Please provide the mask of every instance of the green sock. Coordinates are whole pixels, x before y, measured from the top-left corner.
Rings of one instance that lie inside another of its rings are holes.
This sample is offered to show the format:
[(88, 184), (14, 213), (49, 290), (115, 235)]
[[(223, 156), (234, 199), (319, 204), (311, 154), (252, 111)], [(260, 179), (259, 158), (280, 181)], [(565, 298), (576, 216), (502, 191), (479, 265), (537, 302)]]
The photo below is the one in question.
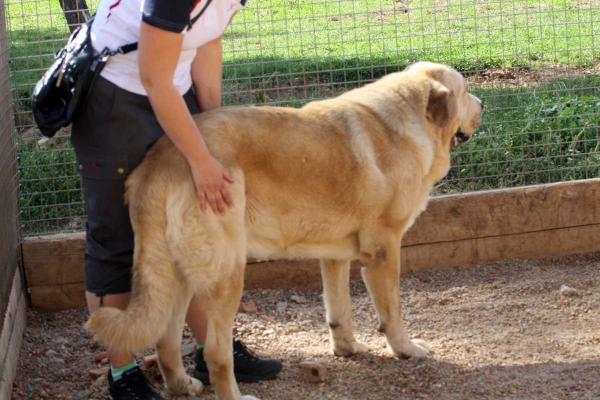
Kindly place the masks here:
[(204, 348), (205, 347), (204, 344), (197, 344), (196, 349), (198, 351)]
[(130, 364), (127, 365), (116, 369), (111, 366), (110, 371), (111, 369), (111, 374), (114, 382), (115, 382), (121, 379), (124, 372), (128, 371), (136, 367), (137, 367), (137, 362), (135, 361)]

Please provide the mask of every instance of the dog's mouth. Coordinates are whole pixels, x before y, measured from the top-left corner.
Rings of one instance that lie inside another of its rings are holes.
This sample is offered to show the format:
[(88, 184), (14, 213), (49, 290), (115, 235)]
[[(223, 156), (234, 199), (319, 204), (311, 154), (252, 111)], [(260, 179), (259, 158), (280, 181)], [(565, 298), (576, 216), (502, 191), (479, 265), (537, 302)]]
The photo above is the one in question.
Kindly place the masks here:
[(461, 128), (459, 128), (453, 138), (453, 147), (456, 147), (460, 145), (469, 141), (471, 137), (465, 133), (463, 132)]

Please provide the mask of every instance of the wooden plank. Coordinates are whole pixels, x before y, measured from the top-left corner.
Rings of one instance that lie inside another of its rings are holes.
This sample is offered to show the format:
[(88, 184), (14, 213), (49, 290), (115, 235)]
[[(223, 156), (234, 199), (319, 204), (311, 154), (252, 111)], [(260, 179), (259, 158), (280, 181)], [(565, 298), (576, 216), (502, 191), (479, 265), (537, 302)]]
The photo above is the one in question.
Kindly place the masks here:
[[(595, 224), (600, 224), (600, 179), (585, 180), (527, 187), (438, 197), (431, 199), (428, 209), (418, 219), (403, 240), (403, 246), (500, 236)], [(24, 262), (28, 287), (59, 285), (83, 281), (83, 260), (85, 249), (85, 235), (80, 233), (30, 238), (23, 244)], [(266, 261), (250, 259), (249, 264)], [(299, 272), (294, 275), (300, 280), (303, 273)]]
[[(85, 232), (77, 232), (76, 233), (41, 236), (27, 238), (23, 244), (23, 260), (27, 283), (30, 288), (42, 286), (62, 285), (70, 283), (76, 283), (84, 281), (84, 273), (83, 264), (86, 247)], [(250, 258), (248, 264), (265, 262), (267, 261)]]
[[(428, 209), (417, 220), (415, 224), (406, 235), (403, 241), (404, 246), (500, 236), (595, 224), (600, 224), (600, 179), (585, 180), (544, 185), (438, 197), (431, 199)], [(60, 285), (83, 281), (83, 260), (85, 249), (85, 234), (75, 233), (33, 238), (29, 238), (23, 245), (25, 271), (29, 287)], [(250, 259), (249, 264), (266, 261)], [(303, 276), (300, 271), (294, 275), (299, 279)], [(278, 275), (274, 271), (272, 276)]]
[(469, 239), (459, 241), (435, 243), (402, 247), (402, 273), (408, 273), (458, 266), (467, 266), (510, 258), (531, 259), (564, 256), (574, 254), (600, 251), (600, 224), (591, 225), (494, 237)]
[[(574, 254), (600, 251), (600, 224), (511, 235), (409, 246), (403, 246), (401, 253), (401, 268), (403, 274), (450, 267), (465, 266), (511, 258), (531, 259), (562, 256)], [(245, 279), (245, 289), (302, 288), (321, 288), (321, 278), (319, 264), (317, 260), (282, 260), (258, 264), (247, 265)], [(83, 282), (51, 287), (30, 288), (32, 305), (37, 308), (56, 310), (81, 307), (85, 306)], [(352, 266), (351, 279), (360, 279), (359, 263), (355, 262)]]
[(11, 399), (12, 389), (12, 385), (16, 376), (18, 360), (24, 331), (26, 326), (26, 320), (27, 312), (25, 295), (20, 275), (18, 270), (14, 278), (6, 315), (0, 335), (0, 399)]
[(403, 245), (407, 246), (420, 244), (499, 236), (594, 224), (600, 224), (600, 179), (585, 180), (533, 186), (436, 197), (430, 200), (427, 210), (419, 217), (403, 239)]
[(73, 308), (79, 308), (87, 306), (83, 282), (60, 285), (44, 286), (33, 287), (29, 289), (32, 308), (49, 311), (55, 311)]
[(85, 237), (85, 233), (77, 233), (73, 234), (66, 234), (52, 235), (27, 239), (22, 245), (23, 251), (23, 261), (27, 283), (30, 288), (41, 286), (57, 285), (75, 282), (82, 282), (84, 278), (83, 263), (86, 246)]

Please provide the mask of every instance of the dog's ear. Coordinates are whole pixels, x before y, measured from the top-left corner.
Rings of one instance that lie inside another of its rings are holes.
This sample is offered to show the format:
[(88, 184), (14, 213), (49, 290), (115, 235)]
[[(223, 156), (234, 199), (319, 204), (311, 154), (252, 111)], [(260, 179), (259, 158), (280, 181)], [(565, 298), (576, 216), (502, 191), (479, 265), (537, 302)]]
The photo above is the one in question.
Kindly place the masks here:
[(431, 84), (426, 112), (427, 119), (433, 122), (440, 127), (445, 127), (448, 123), (454, 111), (453, 91), (438, 81), (432, 79)]

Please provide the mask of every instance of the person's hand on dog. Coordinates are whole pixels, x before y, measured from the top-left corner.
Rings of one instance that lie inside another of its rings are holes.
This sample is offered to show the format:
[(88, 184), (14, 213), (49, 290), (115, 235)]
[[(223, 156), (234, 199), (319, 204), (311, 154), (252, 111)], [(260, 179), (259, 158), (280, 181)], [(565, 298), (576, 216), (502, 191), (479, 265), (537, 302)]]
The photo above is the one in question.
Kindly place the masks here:
[(200, 203), (201, 209), (205, 212), (207, 201), (215, 214), (225, 214), (225, 204), (231, 208), (233, 204), (230, 194), (224, 182), (234, 183), (235, 180), (218, 160), (211, 156), (207, 156), (202, 162), (191, 164), (191, 168), (194, 182)]

